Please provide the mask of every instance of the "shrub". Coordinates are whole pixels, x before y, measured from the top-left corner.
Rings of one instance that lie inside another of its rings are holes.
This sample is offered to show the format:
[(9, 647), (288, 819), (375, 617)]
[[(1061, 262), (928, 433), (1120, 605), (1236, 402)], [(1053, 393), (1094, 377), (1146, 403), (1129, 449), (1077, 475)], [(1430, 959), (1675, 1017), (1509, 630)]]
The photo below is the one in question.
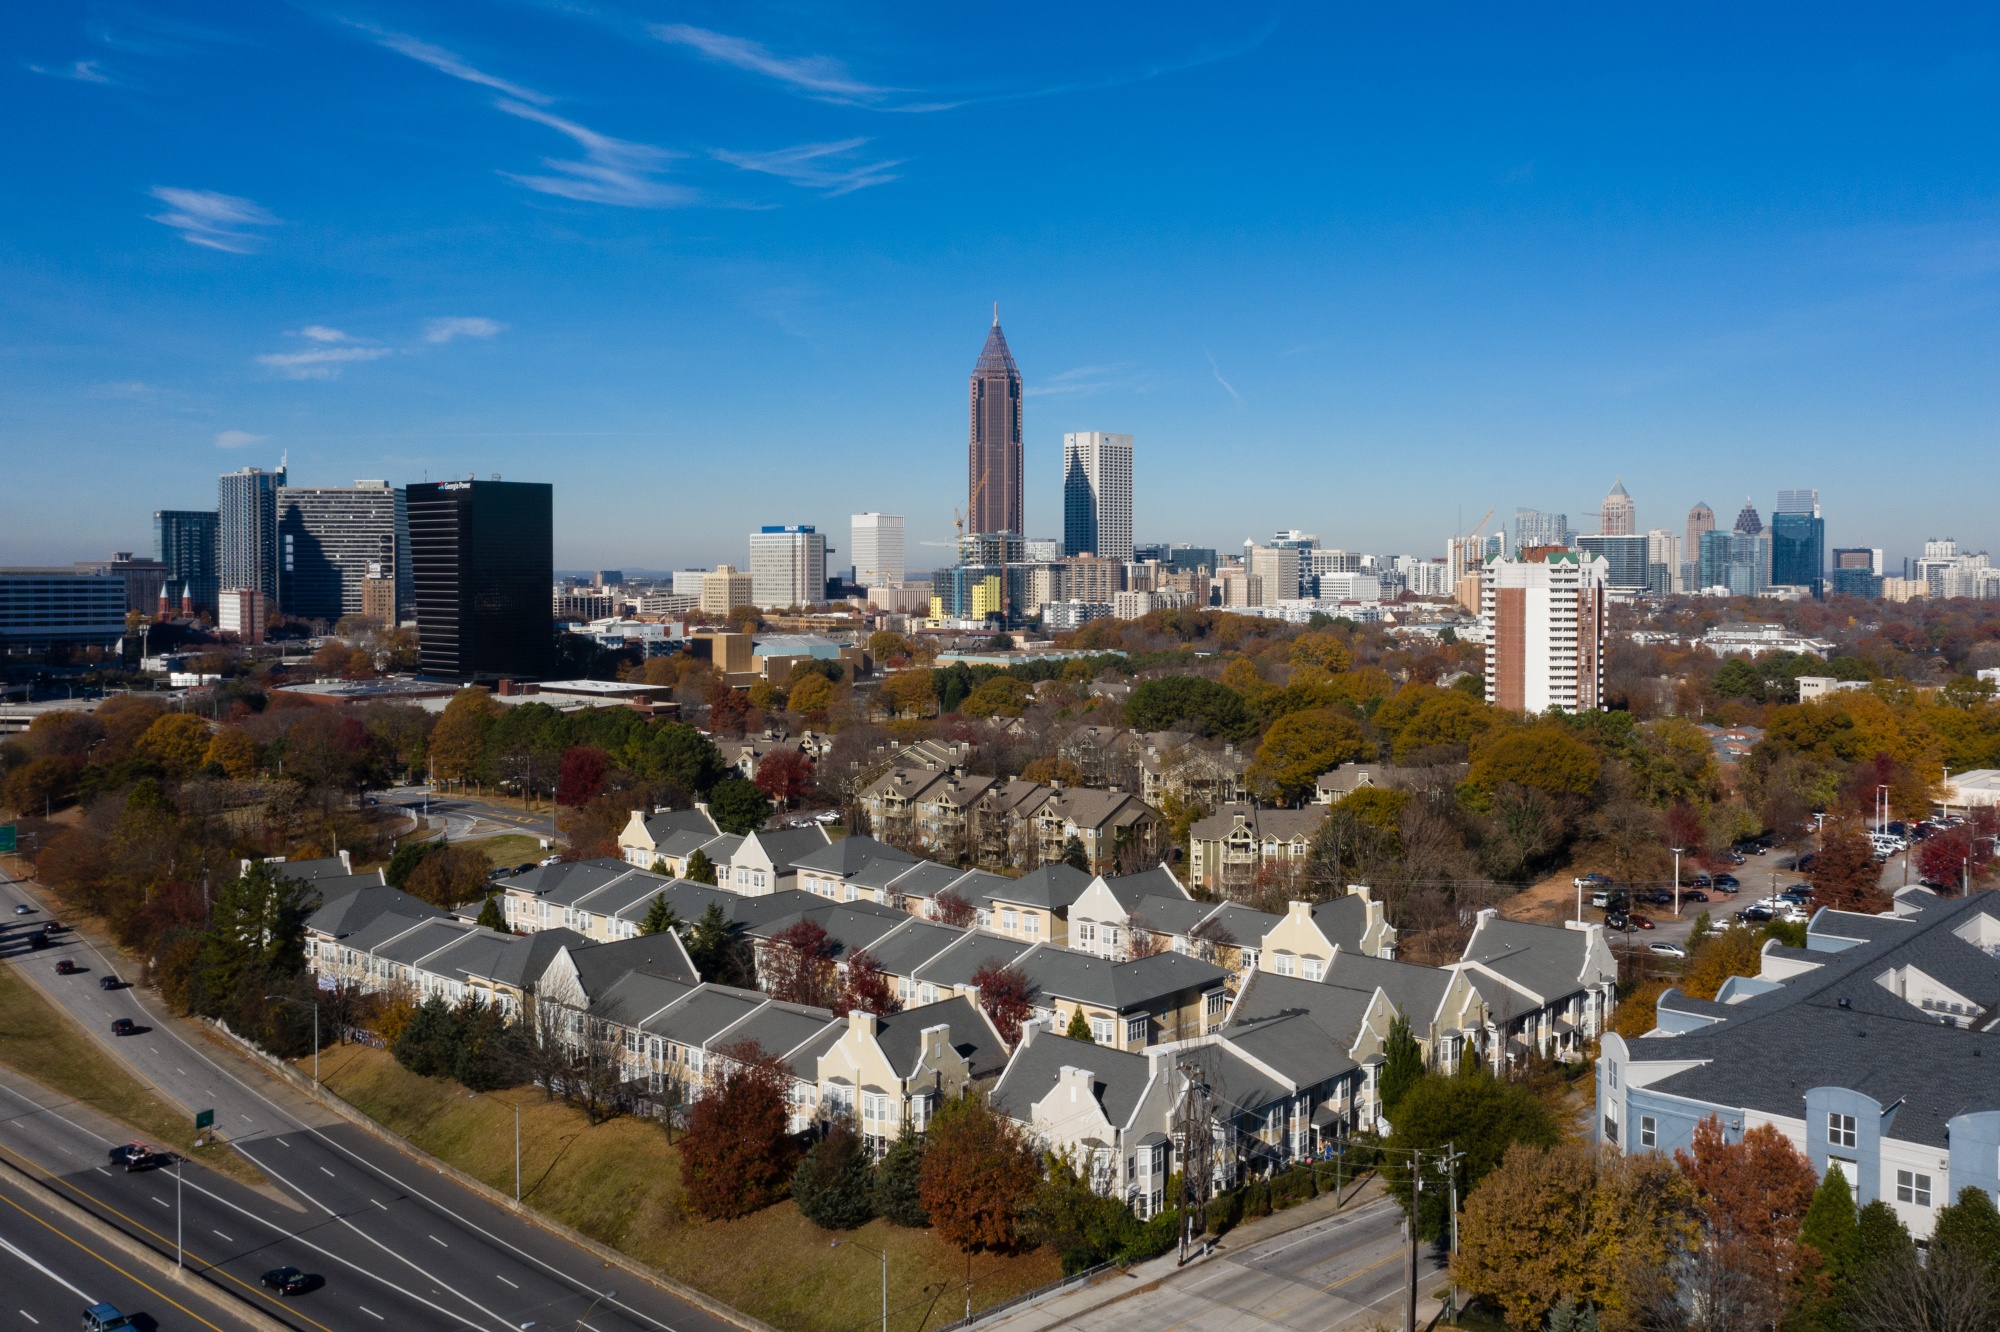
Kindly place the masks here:
[(906, 1126), (902, 1133), (875, 1168), (873, 1179), (873, 1208), (877, 1215), (897, 1225), (914, 1228), (928, 1227), (931, 1221), (920, 1196), (920, 1178), (925, 1152), (925, 1139)]
[(873, 1217), (873, 1181), (868, 1154), (859, 1138), (844, 1121), (836, 1121), (823, 1139), (805, 1153), (792, 1179), (791, 1192), (804, 1218), (825, 1229), (854, 1229)]

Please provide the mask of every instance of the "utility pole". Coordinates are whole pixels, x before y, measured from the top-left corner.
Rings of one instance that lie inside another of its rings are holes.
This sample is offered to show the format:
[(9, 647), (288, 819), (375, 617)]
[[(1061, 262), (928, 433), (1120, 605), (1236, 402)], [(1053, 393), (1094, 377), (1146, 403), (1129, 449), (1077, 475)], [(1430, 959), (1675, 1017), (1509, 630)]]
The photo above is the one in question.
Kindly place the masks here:
[(1412, 1153), (1412, 1208), (1407, 1226), (1408, 1240), (1407, 1262), (1408, 1274), (1405, 1332), (1416, 1332), (1419, 1274), (1419, 1240), (1423, 1185), (1422, 1173), (1423, 1155), (1421, 1149)]
[(1180, 1106), (1177, 1133), (1182, 1180), (1179, 1254), (1177, 1266), (1188, 1262), (1190, 1246), (1206, 1229), (1206, 1209), (1213, 1180), (1212, 1141), (1207, 1086), (1202, 1065), (1191, 1059), (1177, 1066), (1185, 1081), (1185, 1089)]

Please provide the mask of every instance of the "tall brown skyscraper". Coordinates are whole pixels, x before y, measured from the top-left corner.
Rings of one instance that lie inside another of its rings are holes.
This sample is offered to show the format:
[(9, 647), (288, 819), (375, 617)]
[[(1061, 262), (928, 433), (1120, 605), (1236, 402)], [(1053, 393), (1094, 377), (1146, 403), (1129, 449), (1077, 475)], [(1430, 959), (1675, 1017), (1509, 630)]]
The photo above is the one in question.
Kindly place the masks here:
[(994, 321), (983, 350), (970, 377), (970, 421), (967, 531), (975, 533), (1021, 533), (1024, 529), (1023, 504), (1022, 381), (999, 325), (996, 306)]

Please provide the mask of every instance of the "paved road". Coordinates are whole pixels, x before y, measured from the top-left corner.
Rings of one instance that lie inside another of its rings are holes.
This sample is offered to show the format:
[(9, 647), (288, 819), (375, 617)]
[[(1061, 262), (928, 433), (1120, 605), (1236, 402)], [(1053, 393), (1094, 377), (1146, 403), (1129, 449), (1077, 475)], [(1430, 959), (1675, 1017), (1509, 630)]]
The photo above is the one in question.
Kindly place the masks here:
[(59, 1213), (33, 1187), (0, 1178), (0, 1329), (73, 1329), (84, 1307), (100, 1302), (112, 1303), (144, 1329), (244, 1332), (248, 1325), (202, 1290), (166, 1280), (112, 1248)]
[[(1232, 1253), (1226, 1253), (1171, 1275), (1154, 1288), (1065, 1320), (1064, 1326), (1091, 1332), (1250, 1332), (1254, 1329), (1288, 1329), (1294, 1332), (1328, 1332), (1380, 1323), (1400, 1327), (1407, 1277), (1401, 1211), (1391, 1200), (1381, 1199)], [(1426, 1248), (1421, 1259), (1419, 1291), (1426, 1296), (1443, 1284), (1443, 1260)], [(996, 1332), (1036, 1321), (1030, 1309), (1017, 1318), (995, 1323)]]
[(545, 810), (525, 811), (519, 806), (490, 801), (461, 793), (431, 794), (426, 803), (424, 786), (393, 788), (380, 793), (378, 798), (383, 804), (396, 805), (421, 820), (427, 808), (433, 823), (442, 823), (446, 836), (455, 841), (513, 833), (524, 833), (556, 840), (552, 815)]
[[(274, 1182), (267, 1194), (196, 1167), (186, 1176), (185, 1233), (198, 1258), (250, 1289), (261, 1271), (287, 1262), (325, 1277), (327, 1288), (285, 1305), (288, 1315), (332, 1331), (423, 1328), (504, 1329), (573, 1327), (586, 1315), (593, 1332), (711, 1332), (731, 1325), (648, 1285), (432, 1172), (300, 1096), (252, 1063), (204, 1038), (198, 1028), (168, 1018), (150, 993), (136, 988), (102, 991), (96, 983), (112, 959), (86, 941), (71, 939), (49, 950), (28, 954), (18, 939), (25, 926), (46, 916), (15, 917), (13, 903), (39, 900), (0, 873), (0, 956), (67, 1011), (108, 1051), (186, 1112), (211, 1107), (225, 1141)], [(108, 1143), (67, 1109), (25, 1102), (19, 1090), (0, 1090), (0, 1147), (59, 1177), (107, 1220), (158, 1248), (172, 1249), (170, 1174), (125, 1175), (101, 1169)], [(108, 1035), (111, 1020), (129, 1016), (146, 1030), (121, 1040)], [(53, 963), (67, 956), (87, 972), (57, 977)]]

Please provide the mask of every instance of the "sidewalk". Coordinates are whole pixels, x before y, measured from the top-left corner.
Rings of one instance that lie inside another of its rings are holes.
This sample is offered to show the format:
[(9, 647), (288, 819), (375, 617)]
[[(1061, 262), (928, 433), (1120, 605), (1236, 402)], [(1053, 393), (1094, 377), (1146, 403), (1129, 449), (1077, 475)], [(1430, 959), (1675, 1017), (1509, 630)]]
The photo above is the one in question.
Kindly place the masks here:
[[(1115, 1271), (1081, 1287), (974, 1322), (984, 1332), (1032, 1332), (1073, 1326), (1086, 1315), (1105, 1306), (1157, 1288), (1176, 1275), (1229, 1256), (1244, 1253), (1258, 1245), (1326, 1219), (1356, 1211), (1384, 1196), (1379, 1179), (1372, 1175), (1357, 1188), (1350, 1186), (1338, 1202), (1327, 1194), (1265, 1217), (1243, 1222), (1218, 1239), (1210, 1239), (1207, 1251), (1197, 1251), (1183, 1268), (1174, 1252), (1119, 1272)], [(1433, 1314), (1439, 1302), (1428, 1300)]]

